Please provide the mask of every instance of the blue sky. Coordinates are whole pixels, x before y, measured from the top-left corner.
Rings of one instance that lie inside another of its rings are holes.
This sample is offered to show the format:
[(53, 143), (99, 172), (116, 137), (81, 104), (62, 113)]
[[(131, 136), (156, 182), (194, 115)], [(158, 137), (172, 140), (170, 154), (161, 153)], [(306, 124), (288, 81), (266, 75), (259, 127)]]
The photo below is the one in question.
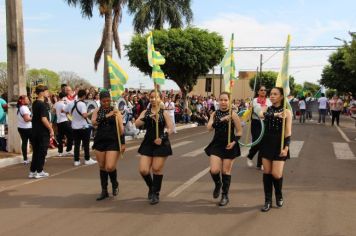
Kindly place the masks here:
[[(194, 15), (193, 25), (217, 32), (224, 36), (226, 47), (232, 31), (235, 33), (235, 46), (284, 46), (288, 32), (292, 35), (292, 45), (338, 45), (342, 43), (335, 40), (334, 37), (349, 39), (347, 31), (356, 31), (356, 2), (349, 0), (332, 1), (328, 0), (295, 0), (285, 1), (279, 0), (263, 1), (251, 0), (247, 1), (237, 0), (193, 0), (192, 8)], [(93, 64), (93, 56), (99, 44), (104, 20), (96, 14), (91, 20), (82, 18), (79, 8), (70, 7), (62, 0), (23, 0), (24, 22), (25, 27), (26, 63), (32, 68), (46, 68), (56, 71), (72, 71), (87, 79), (97, 86), (102, 86), (102, 70), (94, 71)], [(291, 52), (290, 74), (294, 75), (298, 83), (309, 81), (315, 82), (319, 79), (322, 68), (326, 63), (330, 51), (324, 52)], [(138, 83), (143, 83), (148, 89), (153, 86), (150, 80), (130, 65), (128, 59), (124, 57), (120, 60), (114, 57), (127, 70), (129, 77), (128, 87), (137, 87)], [(257, 68), (259, 60), (259, 53), (236, 52), (236, 65), (240, 70)], [(0, 61), (6, 61), (5, 0), (0, 0)], [(129, 44), (132, 34), (132, 16), (128, 15), (125, 8), (122, 22), (119, 29), (122, 44)], [(263, 68), (276, 70), (280, 67), (282, 56), (280, 52), (265, 64)], [(178, 88), (173, 82), (166, 82), (165, 89)], [(267, 58), (274, 53), (265, 52), (263, 58)]]

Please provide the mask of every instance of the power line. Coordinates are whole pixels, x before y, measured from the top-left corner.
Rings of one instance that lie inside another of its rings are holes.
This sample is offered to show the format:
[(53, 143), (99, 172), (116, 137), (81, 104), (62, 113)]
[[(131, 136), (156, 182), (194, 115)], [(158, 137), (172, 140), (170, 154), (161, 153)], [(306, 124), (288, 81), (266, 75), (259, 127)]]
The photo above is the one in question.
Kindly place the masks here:
[[(291, 46), (290, 49), (292, 51), (317, 51), (336, 50), (339, 48), (343, 47), (343, 45), (339, 45), (335, 46), (336, 45), (332, 46)], [(234, 51), (238, 51), (241, 52), (246, 51), (244, 52), (255, 51), (282, 51), (286, 48), (284, 47), (254, 47), (249, 46), (245, 47), (234, 47)]]

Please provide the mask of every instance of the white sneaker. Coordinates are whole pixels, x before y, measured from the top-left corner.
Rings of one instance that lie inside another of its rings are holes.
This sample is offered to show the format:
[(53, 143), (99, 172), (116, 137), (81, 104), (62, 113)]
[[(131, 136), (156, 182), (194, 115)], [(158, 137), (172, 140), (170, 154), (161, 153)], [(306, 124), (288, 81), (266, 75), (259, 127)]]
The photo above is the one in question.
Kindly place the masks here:
[(63, 156), (63, 153), (57, 153), (59, 154), (56, 156), (61, 157)]
[(74, 155), (73, 152), (69, 151), (65, 153), (65, 156), (73, 156)]
[(34, 177), (37, 179), (49, 177), (49, 173), (43, 171), (39, 173), (36, 173), (38, 174)]
[(28, 160), (24, 160), (23, 163), (25, 165), (27, 165), (31, 162)]
[(247, 165), (250, 169), (251, 168), (254, 166), (254, 162), (251, 160), (247, 158)]
[(81, 162), (80, 164), (80, 161), (74, 161), (74, 166), (80, 166)]
[(97, 163), (98, 162), (94, 160), (90, 158), (90, 159), (85, 161), (85, 165), (92, 165)]
[(28, 178), (30, 178), (31, 179), (36, 177), (37, 173), (38, 172), (30, 172)]

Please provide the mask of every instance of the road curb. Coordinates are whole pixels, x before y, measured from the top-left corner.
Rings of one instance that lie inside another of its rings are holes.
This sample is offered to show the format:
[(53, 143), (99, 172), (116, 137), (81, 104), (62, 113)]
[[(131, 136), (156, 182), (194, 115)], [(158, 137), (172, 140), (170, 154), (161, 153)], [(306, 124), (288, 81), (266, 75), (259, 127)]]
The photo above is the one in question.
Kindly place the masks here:
[[(3, 168), (8, 166), (20, 164), (23, 162), (23, 158), (22, 155), (17, 155), (19, 156), (16, 156), (5, 158), (0, 159), (0, 168)], [(197, 127), (197, 124), (193, 123), (194, 124), (189, 124), (176, 127), (176, 129), (177, 131), (187, 129), (193, 128)], [(48, 151), (47, 158), (49, 158), (57, 156), (57, 149), (49, 149)], [(138, 140), (136, 139), (134, 139), (130, 136), (126, 136), (125, 139), (127, 141)], [(29, 157), (28, 155), (28, 160), (32, 161), (32, 155), (30, 155)], [(140, 135), (137, 139), (142, 139), (144, 135)]]

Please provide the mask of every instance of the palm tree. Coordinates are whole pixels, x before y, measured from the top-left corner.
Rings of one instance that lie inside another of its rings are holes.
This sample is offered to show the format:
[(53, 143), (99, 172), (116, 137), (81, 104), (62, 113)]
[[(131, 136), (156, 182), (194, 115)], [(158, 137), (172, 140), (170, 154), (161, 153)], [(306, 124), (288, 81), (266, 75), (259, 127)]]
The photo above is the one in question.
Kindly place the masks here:
[(104, 17), (105, 21), (102, 37), (100, 45), (95, 54), (94, 59), (94, 64), (95, 70), (97, 70), (99, 62), (104, 51), (104, 87), (109, 89), (110, 85), (110, 81), (108, 71), (107, 59), (107, 55), (112, 56), (112, 45), (114, 40), (115, 47), (120, 58), (121, 58), (121, 48), (118, 31), (118, 26), (121, 21), (122, 17), (122, 11), (123, 7), (127, 2), (129, 0), (65, 0), (68, 4), (68, 5), (76, 7), (78, 6), (81, 8), (82, 16), (90, 19), (93, 15), (94, 6), (99, 8), (100, 16)]
[(191, 0), (130, 0), (128, 4), (128, 9), (130, 14), (134, 16), (133, 23), (135, 32), (139, 33), (143, 33), (147, 29), (152, 27), (155, 29), (163, 29), (164, 22), (166, 22), (173, 28), (181, 28), (183, 25), (183, 18), (185, 18), (186, 23), (189, 24), (192, 20), (193, 14), (191, 8)]

